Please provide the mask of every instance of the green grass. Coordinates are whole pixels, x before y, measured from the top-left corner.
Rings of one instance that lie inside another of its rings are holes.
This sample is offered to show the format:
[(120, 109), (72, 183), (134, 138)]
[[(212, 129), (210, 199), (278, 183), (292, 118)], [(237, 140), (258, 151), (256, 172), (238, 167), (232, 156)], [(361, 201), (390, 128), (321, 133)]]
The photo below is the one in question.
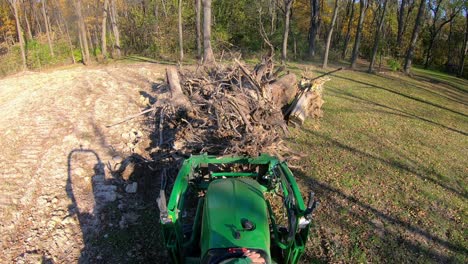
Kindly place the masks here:
[[(334, 75), (325, 86), (324, 101), (324, 117), (318, 122), (309, 120), (303, 128), (294, 130), (290, 142), (294, 149), (306, 155), (295, 173), (304, 188), (312, 188), (321, 200), (305, 261), (346, 262), (373, 262), (408, 263), (447, 262), (466, 263), (468, 252), (467, 205), (468, 187), (467, 183), (468, 167), (468, 81), (443, 74), (415, 68), (413, 78), (391, 73), (378, 75), (349, 71), (342, 71)], [(304, 69), (306, 65), (296, 64), (293, 68)]]

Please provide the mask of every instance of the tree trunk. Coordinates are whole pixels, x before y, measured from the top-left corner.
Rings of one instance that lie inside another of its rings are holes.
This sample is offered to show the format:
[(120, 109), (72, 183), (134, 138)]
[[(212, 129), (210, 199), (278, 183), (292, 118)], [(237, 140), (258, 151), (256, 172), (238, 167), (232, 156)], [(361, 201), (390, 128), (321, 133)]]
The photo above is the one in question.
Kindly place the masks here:
[(86, 32), (87, 40), (89, 40), (89, 43), (88, 44), (90, 48), (94, 55), (95, 55), (95, 51), (94, 42), (91, 34), (88, 27), (86, 27)]
[(167, 17), (167, 10), (165, 0), (161, 0), (162, 5), (163, 7), (163, 11), (164, 17)]
[(174, 67), (168, 67), (170, 68), (166, 68), (166, 74), (167, 82), (171, 91), (172, 103), (176, 109), (180, 109), (185, 112), (189, 114), (193, 111), (193, 107), (189, 99), (183, 92), (181, 87), (180, 82), (179, 76), (176, 68)]
[(267, 84), (268, 89), (271, 91), (271, 99), (275, 105), (281, 108), (287, 105), (293, 100), (297, 93), (298, 88), (296, 75), (294, 73), (290, 73), (283, 76), (281, 78), (270, 84)]
[(453, 26), (453, 21), (454, 21), (453, 19), (450, 23), (449, 29), (449, 33), (447, 41), (448, 50), (447, 51), (447, 59), (445, 67), (447, 72), (451, 72), (452, 70), (452, 62), (451, 58), (452, 50), (452, 44)]
[(405, 26), (405, 10), (408, 0), (401, 0), (401, 2), (398, 14), (398, 26), (397, 37), (396, 41), (397, 45), (395, 54), (398, 58), (400, 49), (399, 46), (401, 44), (404, 32)]
[(203, 63), (207, 65), (213, 64), (215, 61), (213, 52), (211, 44), (211, 0), (203, 0), (203, 42), (204, 50), (203, 59)]
[(360, 0), (360, 12), (358, 25), (356, 33), (355, 42), (353, 48), (351, 60), (351, 68), (354, 69), (356, 68), (357, 59), (359, 54), (359, 50), (362, 32), (363, 24), (367, 7), (367, 0)]
[(288, 40), (290, 23), (291, 9), (293, 1), (294, 0), (284, 0), (285, 8), (285, 21), (283, 38), (282, 47), (282, 62), (283, 64), (286, 62), (287, 56), (287, 52)]
[(408, 74), (410, 73), (411, 66), (415, 48), (416, 46), (420, 28), (421, 24), (421, 20), (423, 16), (425, 5), (425, 0), (421, 0), (420, 3), (418, 10), (417, 16), (415, 22), (409, 47), (405, 58), (404, 68), (404, 72)]
[(182, 0), (179, 0), (178, 3), (178, 20), (179, 46), (180, 52), (179, 61), (182, 62), (184, 57), (183, 44), (183, 36), (182, 17)]
[(108, 0), (104, 0), (103, 13), (101, 29), (102, 30), (101, 35), (101, 42), (102, 54), (104, 58), (107, 58), (107, 37), (106, 39), (107, 34), (106, 32), (107, 28), (107, 24), (108, 8)]
[(458, 72), (458, 77), (462, 77), (463, 75), (465, 60), (466, 57), (468, 53), (468, 8), (466, 9), (465, 10), (466, 22), (465, 29), (464, 44), (462, 52), (460, 59), (459, 71)]
[(315, 42), (320, 24), (320, 1), (318, 0), (310, 0), (311, 12), (311, 16), (309, 32), (309, 58), (313, 58), (315, 56), (316, 48)]
[(439, 33), (442, 29), (447, 23), (451, 23), (457, 14), (460, 10), (461, 9), (454, 9), (452, 10), (452, 14), (446, 19), (438, 26), (436, 26), (437, 20), (438, 20), (438, 16), (437, 14), (440, 9), (439, 8), (441, 1), (434, 11), (434, 16), (432, 25), (430, 31), (430, 39), (429, 46), (426, 53), (426, 57), (424, 67), (426, 69), (429, 67), (432, 61), (432, 50), (435, 43), (437, 37)]
[(26, 10), (26, 4), (24, 7), (24, 16), (27, 29), (27, 37), (28, 35), (27, 39), (32, 41), (33, 37), (32, 33), (31, 28), (28, 17)]
[(351, 12), (350, 17), (348, 21), (346, 33), (345, 39), (343, 47), (343, 50), (341, 56), (343, 60), (346, 56), (348, 46), (351, 36), (351, 29), (354, 13), (355, 8), (354, 7), (354, 0), (350, 0), (352, 1), (351, 6)]
[(339, 0), (335, 0), (335, 5), (333, 13), (332, 20), (329, 31), (328, 31), (324, 57), (322, 68), (326, 68), (328, 63), (328, 57), (330, 45), (331, 40), (333, 32), (333, 29), (335, 25), (337, 17), (339, 5)]
[(201, 33), (201, 0), (196, 0), (195, 10), (196, 14), (196, 36), (197, 54), (197, 58), (200, 59), (202, 58), (202, 52)]
[(14, 14), (16, 25), (18, 37), (19, 42), (20, 46), (22, 61), (23, 65), (22, 66), (23, 70), (26, 70), (27, 68), (26, 63), (26, 59), (23, 34), (21, 27), (19, 15), (18, 10), (18, 4), (17, 6), (18, 1), (16, 0), (9, 0), (12, 6)]
[(38, 32), (40, 33), (44, 32), (42, 30), (41, 24), (39, 20), (39, 18), (37, 14), (37, 10), (36, 10), (34, 1), (31, 1), (31, 8), (32, 14), (34, 18), (36, 27), (34, 31), (36, 36)]
[(373, 70), (374, 65), (380, 40), (380, 36), (382, 29), (384, 20), (386, 13), (387, 6), (388, 0), (382, 0), (384, 1), (383, 6), (383, 8), (381, 16), (378, 22), (378, 24), (375, 35), (373, 48), (371, 58), (368, 71), (370, 74)]
[(270, 23), (270, 34), (273, 35), (276, 29), (276, 22), (275, 24), (276, 18), (276, 1), (278, 0), (270, 0), (269, 3), (269, 10), (271, 18)]
[(50, 34), (50, 30), (47, 16), (46, 11), (46, 1), (44, 0), (42, 2), (42, 8), (41, 8), (44, 21), (48, 43), (51, 56), (54, 57), (53, 45), (52, 42)]
[[(72, 61), (73, 65), (74, 64), (76, 63), (75, 56), (74, 58), (73, 46), (69, 32), (67, 21), (64, 19), (60, 9), (58, 8), (57, 13), (58, 11), (58, 17), (61, 22), (64, 26), (68, 44)], [(59, 7), (58, 1), (56, 0), (54, 0), (55, 6), (58, 7)]]
[(76, 11), (78, 19), (79, 29), (79, 35), (81, 44), (83, 59), (83, 64), (87, 65), (88, 63), (89, 65), (90, 59), (89, 50), (87, 37), (86, 28), (82, 14), (82, 9), (81, 0), (77, 0), (76, 3)]
[(115, 56), (116, 58), (120, 58), (121, 54), (120, 35), (120, 34), (117, 22), (116, 5), (115, 0), (111, 0), (110, 3), (110, 16), (113, 33), (115, 40), (115, 45), (116, 49), (115, 52)]

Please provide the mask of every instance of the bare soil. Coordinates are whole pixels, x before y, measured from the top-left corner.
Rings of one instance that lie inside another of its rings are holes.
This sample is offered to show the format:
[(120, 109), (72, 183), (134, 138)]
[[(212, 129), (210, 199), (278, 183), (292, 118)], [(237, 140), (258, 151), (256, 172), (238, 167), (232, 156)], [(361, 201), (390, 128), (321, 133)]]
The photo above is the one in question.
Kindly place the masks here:
[[(144, 116), (109, 128), (105, 126), (146, 109), (148, 102), (155, 99), (148, 95), (164, 78), (164, 66), (146, 63), (136, 64), (116, 64), (109, 66), (75, 67), (39, 73), (26, 72), (0, 80), (0, 241), (0, 263), (32, 263), (43, 262), (62, 263), (99, 261), (103, 257), (92, 252), (90, 241), (95, 233), (106, 238), (107, 234), (98, 232), (105, 229), (105, 216), (100, 212), (109, 204), (115, 203), (120, 209), (126, 206), (121, 202), (122, 198), (134, 195), (130, 189), (125, 192), (125, 187), (133, 182), (128, 179), (118, 179), (112, 171), (129, 155), (145, 156), (150, 131), (144, 127)], [(122, 214), (117, 221), (123, 228), (140, 216), (133, 214)]]

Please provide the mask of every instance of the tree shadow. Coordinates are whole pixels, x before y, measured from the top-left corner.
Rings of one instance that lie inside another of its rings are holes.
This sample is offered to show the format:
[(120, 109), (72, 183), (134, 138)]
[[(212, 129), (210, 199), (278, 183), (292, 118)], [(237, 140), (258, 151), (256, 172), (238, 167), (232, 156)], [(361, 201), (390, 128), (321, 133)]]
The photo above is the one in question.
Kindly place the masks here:
[(390, 93), (394, 94), (422, 103), (427, 104), (434, 107), (448, 111), (452, 113), (460, 115), (464, 117), (468, 117), (468, 115), (465, 114), (446, 107), (433, 103), (426, 100), (409, 95), (390, 89), (384, 87), (369, 83), (341, 76), (334, 75), (338, 78), (357, 83), (386, 91)]
[(446, 178), (439, 173), (434, 172), (427, 169), (423, 168), (423, 173), (417, 171), (416, 169), (412, 168), (408, 165), (401, 162), (397, 160), (391, 159), (388, 160), (347, 145), (333, 138), (329, 137), (308, 129), (303, 128), (305, 132), (314, 136), (322, 138), (327, 141), (331, 143), (335, 146), (340, 148), (357, 154), (364, 157), (377, 160), (383, 163), (410, 173), (420, 178), (420, 179), (429, 181), (434, 184), (439, 186), (444, 189), (458, 196), (462, 199), (468, 199), (468, 194), (463, 190), (458, 190), (451, 186), (449, 186), (441, 181), (428, 176), (426, 175), (431, 175), (435, 176), (440, 179)]
[[(327, 226), (336, 225), (342, 228), (347, 232), (346, 236), (356, 231), (365, 229), (375, 231), (369, 238), (378, 237), (384, 247), (377, 246), (372, 250), (376, 250), (380, 261), (403, 262), (409, 261), (407, 254), (417, 257), (421, 255), (440, 263), (447, 263), (456, 262), (453, 258), (437, 251), (431, 249), (414, 240), (403, 237), (401, 233), (396, 230), (400, 229), (410, 233), (416, 237), (423, 237), (446, 249), (463, 254), (467, 254), (468, 250), (461, 245), (457, 245), (436, 236), (410, 223), (397, 218), (387, 213), (380, 211), (352, 196), (344, 193), (340, 190), (329, 185), (314, 178), (300, 170), (292, 169), (294, 175), (301, 181), (312, 187), (320, 199), (326, 201), (326, 209), (319, 208), (318, 214), (328, 214), (322, 219), (327, 219), (328, 224), (322, 224)], [(340, 212), (346, 212), (345, 220)], [(365, 245), (371, 245), (371, 241), (367, 241)], [(334, 240), (326, 237), (322, 239)], [(316, 225), (322, 226), (320, 222)], [(321, 259), (324, 261), (330, 261), (326, 259)]]
[[(387, 75), (378, 74), (379, 77), (393, 81), (401, 83), (402, 82), (407, 85), (415, 88), (432, 94), (453, 102), (465, 105), (468, 105), (466, 99), (468, 95), (465, 91), (447, 81), (439, 82), (443, 85), (438, 85), (437, 88), (433, 87), (427, 87), (423, 85), (410, 82), (405, 80), (400, 77), (389, 76)], [(416, 80), (420, 82), (428, 82), (433, 84), (429, 77), (425, 77), (421, 76), (421, 78), (415, 77), (420, 75), (415, 75), (412, 79)]]
[[(401, 117), (417, 119), (431, 124), (460, 134), (466, 136), (468, 135), (468, 133), (442, 124), (436, 122), (404, 111), (402, 110), (387, 106), (361, 97), (341, 90), (332, 90), (334, 91), (338, 94), (342, 94), (344, 96), (336, 95), (336, 97), (337, 97), (345, 99), (353, 99), (353, 98), (359, 101), (363, 102), (367, 104), (372, 105), (391, 110), (392, 111), (380, 111), (382, 112), (393, 115), (401, 116)], [(372, 111), (376, 111), (378, 110), (374, 110)]]

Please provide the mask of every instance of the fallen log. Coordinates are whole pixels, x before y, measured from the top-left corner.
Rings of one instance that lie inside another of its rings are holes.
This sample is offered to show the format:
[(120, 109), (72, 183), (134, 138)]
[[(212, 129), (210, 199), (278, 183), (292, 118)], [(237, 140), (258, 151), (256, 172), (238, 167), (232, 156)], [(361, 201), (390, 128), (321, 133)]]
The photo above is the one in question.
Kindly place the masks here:
[(181, 86), (179, 75), (177, 69), (174, 67), (168, 67), (170, 68), (166, 68), (166, 76), (167, 80), (171, 93), (171, 97), (172, 97), (171, 101), (173, 105), (176, 109), (181, 110), (189, 115), (192, 113), (193, 109), (192, 105), (189, 99), (183, 92)]
[(285, 75), (276, 81), (271, 84), (267, 84), (267, 89), (270, 89), (273, 103), (277, 106), (282, 107), (290, 103), (295, 97), (298, 91), (296, 75), (291, 73), (286, 75)]

